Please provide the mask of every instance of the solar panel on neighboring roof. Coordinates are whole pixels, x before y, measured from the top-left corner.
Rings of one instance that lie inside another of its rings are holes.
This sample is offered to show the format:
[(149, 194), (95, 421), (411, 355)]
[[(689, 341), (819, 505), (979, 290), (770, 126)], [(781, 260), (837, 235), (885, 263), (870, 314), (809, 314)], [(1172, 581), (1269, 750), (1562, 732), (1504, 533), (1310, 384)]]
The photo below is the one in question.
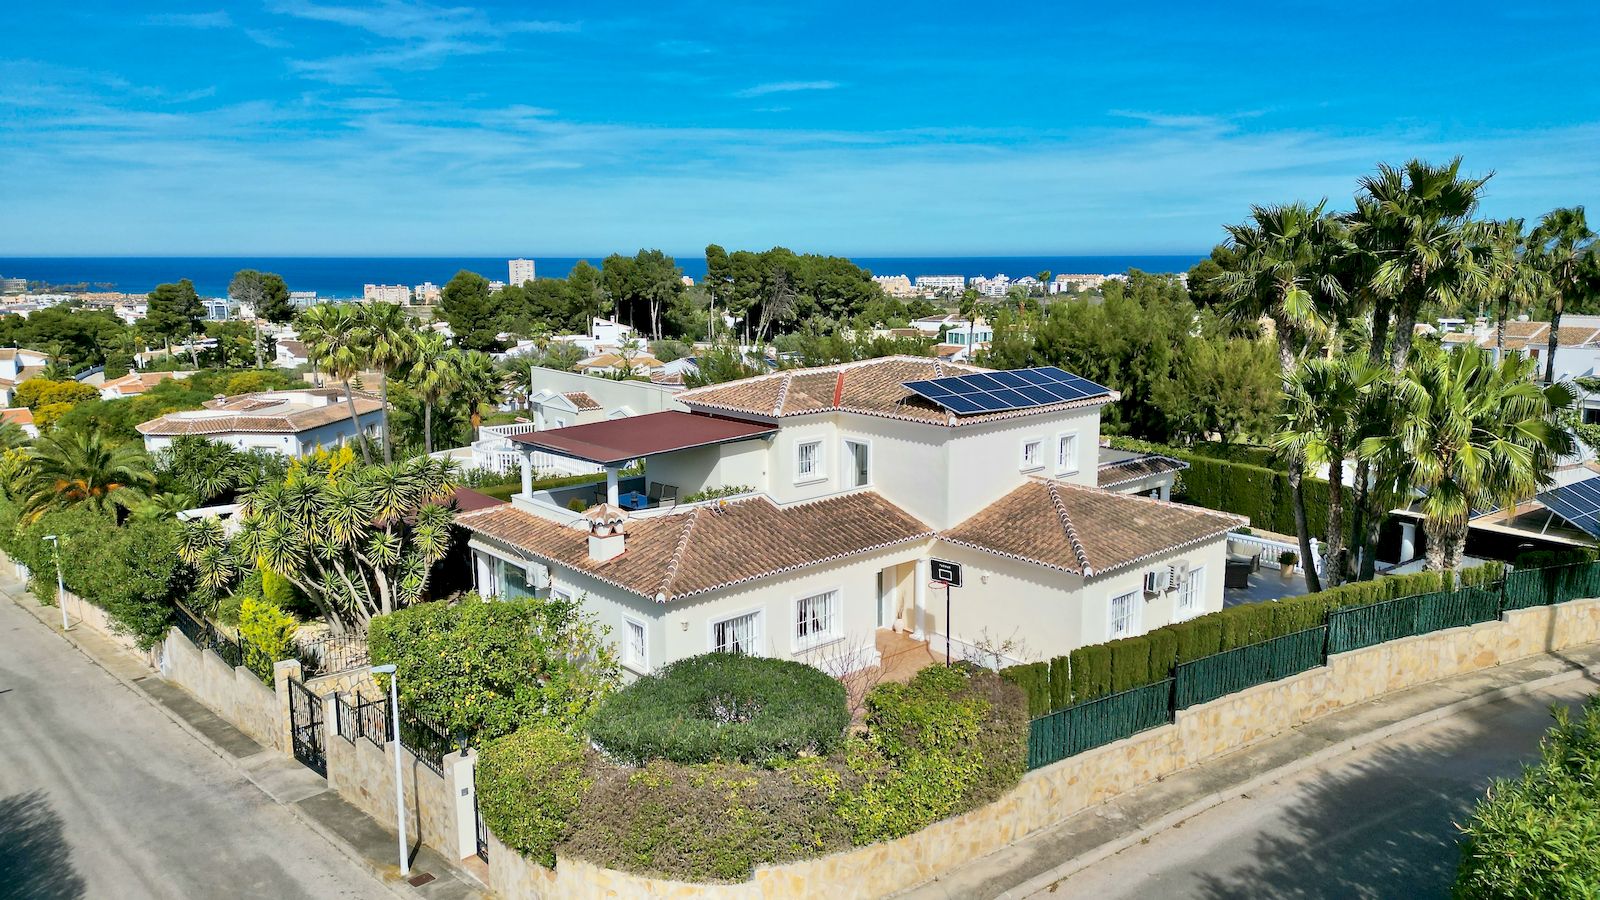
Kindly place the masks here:
[(1538, 494), (1536, 499), (1574, 526), (1594, 537), (1600, 537), (1600, 477), (1583, 480)]
[(1109, 394), (1108, 388), (1053, 366), (1014, 370), (977, 373), (905, 382), (904, 387), (959, 415), (1000, 412), (1074, 401)]

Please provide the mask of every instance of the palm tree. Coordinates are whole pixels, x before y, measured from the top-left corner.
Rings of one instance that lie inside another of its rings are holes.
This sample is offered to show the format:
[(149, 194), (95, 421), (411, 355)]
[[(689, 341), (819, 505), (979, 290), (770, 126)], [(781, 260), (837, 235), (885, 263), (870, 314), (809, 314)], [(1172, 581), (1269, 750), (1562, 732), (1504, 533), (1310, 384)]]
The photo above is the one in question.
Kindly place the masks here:
[(410, 383), (423, 403), (424, 413), (424, 451), (430, 455), (433, 451), (432, 421), (434, 408), (456, 387), (459, 370), (460, 351), (451, 349), (442, 335), (435, 332), (424, 332), (419, 336), (415, 348), (415, 356), (409, 373)]
[(1431, 346), (1412, 355), (1394, 390), (1401, 412), (1394, 433), (1367, 437), (1359, 451), (1368, 458), (1384, 460), (1383, 469), (1393, 471), (1403, 496), (1419, 490), (1428, 544), (1426, 554), (1429, 569), (1455, 568), (1464, 550), (1472, 508), (1488, 503), (1512, 506), (1547, 484), (1556, 459), (1572, 450), (1572, 437), (1555, 423), (1555, 415), (1573, 405), (1573, 394), (1566, 384), (1540, 385), (1535, 379), (1537, 364), (1517, 353), (1496, 363), (1485, 349), (1469, 346), (1451, 352)]
[(106, 442), (98, 430), (66, 430), (43, 436), (33, 445), (28, 472), (23, 477), (23, 519), (32, 523), (48, 510), (80, 505), (115, 515), (120, 510), (130, 510), (146, 498), (146, 492), (155, 482), (148, 455), (136, 444), (114, 445)]
[(1345, 463), (1360, 437), (1359, 428), (1368, 393), (1386, 371), (1346, 357), (1327, 358), (1317, 357), (1305, 360), (1285, 383), (1285, 411), (1281, 414), (1282, 428), (1273, 443), (1287, 457), (1304, 459), (1308, 465), (1329, 465), (1329, 485), (1325, 574), (1330, 586), (1337, 586), (1349, 577), (1349, 563), (1345, 549), (1344, 492), (1342, 488)]
[(1528, 238), (1528, 255), (1533, 264), (1547, 278), (1550, 289), (1550, 323), (1544, 377), (1547, 383), (1553, 381), (1555, 355), (1558, 349), (1560, 321), (1568, 301), (1576, 298), (1594, 277), (1596, 234), (1587, 226), (1584, 207), (1558, 208), (1546, 214)]
[[(1216, 284), (1223, 297), (1223, 314), (1236, 322), (1253, 322), (1265, 317), (1273, 322), (1279, 352), (1281, 376), (1287, 380), (1294, 372), (1298, 358), (1325, 327), (1318, 300), (1342, 296), (1332, 263), (1338, 251), (1338, 235), (1323, 212), (1324, 202), (1313, 207), (1298, 203), (1284, 206), (1253, 207), (1250, 223), (1227, 227), (1229, 248), (1237, 255), (1237, 266), (1216, 276)], [(1309, 590), (1321, 590), (1315, 567), (1308, 564), (1312, 555), (1303, 495), (1304, 459), (1292, 446), (1285, 453), (1301, 558), (1307, 561), (1306, 577)]]
[(1361, 178), (1356, 211), (1346, 219), (1356, 242), (1374, 254), (1373, 289), (1392, 305), (1394, 317), (1391, 368), (1398, 373), (1409, 358), (1417, 317), (1425, 304), (1432, 302), (1451, 308), (1473, 295), (1483, 274), (1468, 246), (1465, 225), (1477, 206), (1483, 186), (1490, 176), (1476, 179), (1460, 177), (1460, 156), (1440, 167), (1413, 159), (1402, 168), (1380, 164), (1378, 174)]
[(365, 329), (361, 327), (361, 319), (353, 304), (319, 304), (306, 309), (300, 318), (299, 332), (310, 356), (325, 371), (344, 382), (346, 401), (365, 463), (371, 464), (372, 456), (354, 402), (351, 381), (369, 359), (370, 350)]
[(371, 363), (380, 373), (381, 418), (383, 435), (382, 444), (384, 463), (392, 462), (392, 443), (389, 426), (389, 380), (392, 374), (403, 373), (414, 361), (416, 354), (417, 333), (411, 318), (398, 304), (377, 302), (365, 304), (360, 308), (359, 317)]
[(1481, 285), (1486, 299), (1494, 303), (1496, 316), (1496, 360), (1504, 357), (1504, 335), (1506, 323), (1513, 309), (1519, 312), (1528, 308), (1544, 293), (1546, 280), (1543, 273), (1527, 259), (1527, 238), (1524, 233), (1524, 219), (1510, 218), (1505, 220), (1474, 223), (1470, 232), (1475, 251), (1479, 255), (1484, 274)]
[(456, 383), (453, 393), (457, 400), (467, 407), (471, 424), (473, 440), (477, 440), (482, 420), (481, 408), (485, 404), (497, 403), (503, 395), (503, 384), (492, 357), (481, 351), (468, 351), (460, 357)]

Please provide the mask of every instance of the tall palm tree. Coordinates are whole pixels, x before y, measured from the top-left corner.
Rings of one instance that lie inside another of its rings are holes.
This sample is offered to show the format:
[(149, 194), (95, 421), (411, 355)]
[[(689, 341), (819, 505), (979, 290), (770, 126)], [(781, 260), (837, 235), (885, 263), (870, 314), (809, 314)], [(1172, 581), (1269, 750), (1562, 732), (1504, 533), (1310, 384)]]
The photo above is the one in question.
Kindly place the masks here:
[(370, 465), (372, 457), (354, 402), (351, 381), (369, 360), (369, 349), (366, 331), (361, 325), (361, 318), (353, 304), (318, 304), (307, 309), (300, 315), (299, 332), (310, 356), (325, 371), (344, 382), (346, 401), (364, 461)]
[(1479, 289), (1476, 283), (1483, 273), (1469, 247), (1464, 227), (1477, 206), (1487, 178), (1465, 178), (1460, 175), (1460, 156), (1444, 165), (1434, 165), (1413, 159), (1402, 167), (1380, 165), (1377, 174), (1360, 178), (1356, 210), (1347, 220), (1355, 240), (1376, 256), (1372, 287), (1392, 305), (1394, 318), (1390, 368), (1400, 372), (1409, 357), (1417, 318), (1423, 306), (1431, 301), (1452, 308)]
[(411, 385), (423, 403), (424, 415), (424, 451), (430, 455), (433, 451), (432, 421), (434, 408), (456, 387), (459, 369), (460, 351), (451, 349), (442, 335), (435, 332), (424, 332), (419, 336), (415, 349), (415, 356), (409, 375)]
[(98, 430), (64, 430), (41, 437), (32, 447), (30, 464), (23, 480), (23, 516), (25, 521), (35, 521), (48, 510), (80, 505), (115, 515), (119, 510), (130, 510), (146, 498), (146, 490), (156, 483), (148, 455), (136, 444), (115, 445), (106, 441)]
[(380, 372), (380, 386), (383, 459), (385, 463), (393, 462), (392, 443), (389, 426), (389, 380), (392, 375), (403, 374), (416, 358), (417, 332), (411, 317), (397, 304), (375, 302), (364, 304), (360, 307), (359, 317), (371, 363)]
[[(1253, 207), (1250, 222), (1227, 227), (1229, 248), (1237, 255), (1237, 266), (1218, 275), (1215, 281), (1223, 300), (1223, 314), (1236, 322), (1253, 322), (1265, 317), (1273, 323), (1280, 359), (1280, 377), (1290, 378), (1307, 346), (1321, 336), (1326, 325), (1318, 303), (1319, 298), (1339, 297), (1342, 291), (1331, 264), (1339, 239), (1323, 211), (1325, 202), (1313, 206), (1297, 203), (1283, 206)], [(1314, 567), (1303, 495), (1304, 457), (1290, 446), (1285, 455), (1292, 494), (1297, 537), (1306, 566), (1307, 587), (1320, 591), (1320, 582)]]
[(1519, 312), (1528, 308), (1546, 292), (1546, 276), (1527, 259), (1528, 239), (1524, 232), (1524, 220), (1519, 217), (1473, 223), (1470, 231), (1471, 241), (1482, 262), (1484, 277), (1481, 281), (1484, 299), (1494, 304), (1496, 319), (1496, 360), (1504, 357), (1504, 327), (1513, 309)]
[(460, 358), (453, 396), (468, 409), (473, 440), (477, 440), (482, 420), (482, 405), (498, 403), (504, 393), (503, 382), (492, 357), (481, 351), (467, 351)]
[(1596, 234), (1587, 226), (1584, 207), (1558, 208), (1546, 214), (1528, 238), (1528, 255), (1533, 264), (1547, 279), (1550, 291), (1550, 323), (1544, 377), (1547, 383), (1553, 381), (1555, 356), (1558, 348), (1560, 321), (1568, 301), (1576, 298), (1593, 279), (1596, 259)]
[(1554, 421), (1557, 414), (1573, 405), (1573, 393), (1565, 384), (1540, 385), (1534, 378), (1538, 365), (1517, 353), (1496, 363), (1485, 349), (1469, 346), (1451, 351), (1429, 346), (1412, 355), (1394, 390), (1402, 414), (1394, 433), (1369, 437), (1361, 443), (1362, 455), (1384, 459), (1394, 472), (1403, 497), (1414, 490), (1424, 494), (1421, 504), (1428, 544), (1426, 556), (1429, 569), (1455, 568), (1464, 550), (1472, 509), (1486, 503), (1513, 505), (1547, 484), (1556, 459), (1572, 450), (1572, 437)]
[(1285, 382), (1285, 408), (1280, 417), (1282, 427), (1273, 444), (1287, 456), (1303, 458), (1309, 466), (1329, 465), (1329, 484), (1325, 575), (1329, 586), (1336, 586), (1349, 578), (1349, 562), (1345, 547), (1344, 493), (1342, 486), (1345, 465), (1360, 438), (1360, 423), (1369, 392), (1385, 371), (1349, 357), (1313, 357), (1303, 362)]

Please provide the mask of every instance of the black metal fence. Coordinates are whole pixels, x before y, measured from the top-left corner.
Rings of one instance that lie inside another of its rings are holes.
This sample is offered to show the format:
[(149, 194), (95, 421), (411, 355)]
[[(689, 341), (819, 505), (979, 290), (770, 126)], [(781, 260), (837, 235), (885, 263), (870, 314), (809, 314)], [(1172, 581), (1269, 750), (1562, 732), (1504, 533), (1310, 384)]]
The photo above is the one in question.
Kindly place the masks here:
[(345, 672), (370, 666), (370, 656), (366, 639), (360, 635), (338, 635), (328, 634), (299, 644), (300, 658), (307, 677)]
[[(220, 631), (211, 623), (178, 604), (176, 610), (175, 625), (198, 649), (214, 651), (230, 667), (238, 667), (247, 664), (244, 642)], [(262, 679), (270, 683), (270, 674)]]
[[(341, 693), (336, 698), (337, 734), (353, 744), (358, 738), (365, 738), (381, 749), (393, 738), (393, 722), (388, 697), (368, 699), (357, 696), (353, 698)], [(443, 775), (443, 757), (458, 748), (458, 742), (454, 741), (443, 728), (425, 717), (402, 707), (400, 713), (400, 744), (418, 760), (437, 774)]]
[(349, 699), (347, 694), (340, 692), (335, 694), (335, 726), (336, 734), (353, 745), (359, 736), (359, 720), (356, 713), (356, 707)]

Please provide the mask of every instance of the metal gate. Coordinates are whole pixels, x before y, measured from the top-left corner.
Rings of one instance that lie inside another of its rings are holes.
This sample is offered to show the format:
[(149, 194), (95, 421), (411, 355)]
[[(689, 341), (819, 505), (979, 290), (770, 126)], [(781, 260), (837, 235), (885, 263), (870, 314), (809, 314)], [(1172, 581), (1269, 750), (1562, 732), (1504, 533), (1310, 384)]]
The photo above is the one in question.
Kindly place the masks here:
[[(476, 855), (484, 862), (488, 863), (488, 830), (484, 821), (478, 801), (478, 793), (474, 777), (473, 797), (475, 821), (476, 845)], [(476, 773), (476, 768), (474, 768), (474, 776)]]
[(299, 681), (291, 678), (288, 682), (289, 692), (292, 746), (294, 757), (323, 777), (327, 775), (323, 723), (324, 708), (321, 698)]

